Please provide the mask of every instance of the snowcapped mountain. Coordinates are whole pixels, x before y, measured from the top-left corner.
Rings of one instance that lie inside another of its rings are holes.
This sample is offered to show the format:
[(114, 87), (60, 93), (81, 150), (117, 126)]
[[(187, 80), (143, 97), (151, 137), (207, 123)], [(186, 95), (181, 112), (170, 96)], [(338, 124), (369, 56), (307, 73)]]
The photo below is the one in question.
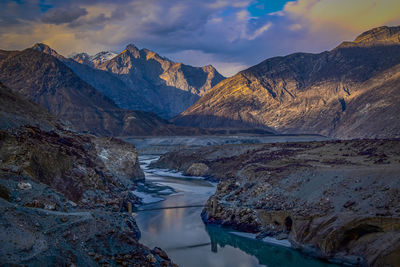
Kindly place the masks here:
[(119, 54), (109, 51), (103, 51), (98, 53), (93, 56), (90, 57), (92, 62), (93, 62), (94, 66), (96, 66), (100, 65), (105, 62), (112, 59), (113, 58)]
[(96, 67), (107, 61), (112, 59), (113, 58), (118, 55), (118, 54), (111, 51), (103, 51), (91, 56), (86, 53), (79, 53), (72, 56), (70, 58), (79, 63), (91, 66), (92, 67)]

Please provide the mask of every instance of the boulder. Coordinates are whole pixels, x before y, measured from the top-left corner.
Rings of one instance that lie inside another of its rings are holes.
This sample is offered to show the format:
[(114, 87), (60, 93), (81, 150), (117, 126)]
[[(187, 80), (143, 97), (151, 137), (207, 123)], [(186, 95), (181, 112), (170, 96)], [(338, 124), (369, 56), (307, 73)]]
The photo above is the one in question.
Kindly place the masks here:
[(193, 163), (184, 173), (185, 175), (192, 176), (203, 176), (207, 175), (209, 171), (209, 167), (206, 164), (202, 163)]
[(106, 168), (111, 174), (113, 176), (119, 180), (117, 181), (128, 187), (132, 181), (136, 180), (140, 180), (144, 179), (144, 173), (140, 168), (138, 158), (138, 154), (135, 147), (131, 144), (115, 138), (96, 138), (93, 140), (96, 146), (96, 150), (98, 154), (98, 158), (102, 161)]

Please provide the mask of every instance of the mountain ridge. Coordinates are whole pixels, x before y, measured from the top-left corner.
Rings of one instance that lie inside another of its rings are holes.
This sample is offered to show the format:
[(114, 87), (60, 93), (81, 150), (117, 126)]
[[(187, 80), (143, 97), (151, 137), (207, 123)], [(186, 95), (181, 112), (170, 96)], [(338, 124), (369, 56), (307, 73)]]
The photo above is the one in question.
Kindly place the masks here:
[[(71, 58), (73, 61), (107, 73), (125, 84), (124, 89), (117, 88), (113, 88), (113, 83), (102, 82), (101, 91), (112, 99), (122, 108), (137, 109), (153, 112), (165, 118), (169, 118), (179, 114), (196, 101), (203, 95), (213, 86), (225, 78), (212, 66), (208, 65), (201, 67), (196, 67), (173, 61), (161, 56), (157, 53), (146, 48), (140, 49), (133, 44), (128, 44), (122, 52), (103, 62), (93, 63), (90, 56), (84, 53), (78, 54)], [(70, 61), (64, 60), (76, 73), (76, 74), (96, 88), (98, 85), (93, 77), (93, 71), (83, 67), (75, 65)]]
[(166, 118), (172, 117), (179, 114), (196, 101), (213, 86), (224, 79), (213, 66), (195, 67), (175, 62), (161, 56), (155, 52), (147, 49), (138, 49), (134, 44), (129, 44), (119, 55), (97, 67), (99, 69), (112, 73), (140, 95), (148, 102), (153, 104), (156, 108), (156, 113)]
[[(400, 81), (397, 74), (400, 62), (400, 45), (391, 41), (393, 36), (397, 36), (399, 27), (395, 27), (394, 31), (383, 28), (383, 32), (391, 32), (387, 35), (388, 41), (384, 38), (374, 45), (340, 45), (335, 49), (317, 54), (303, 53), (297, 53), (282, 57), (273, 57), (243, 71), (221, 82), (214, 87), (197, 102), (172, 121), (180, 125), (196, 125), (200, 127), (217, 127), (226, 120), (234, 121), (238, 125), (257, 127), (268, 127), (282, 133), (313, 133), (342, 138), (367, 137), (391, 137), (400, 135), (400, 125), (392, 122), (400, 110), (396, 102), (400, 97), (399, 88), (396, 84)], [(356, 129), (353, 127), (357, 118), (361, 118), (373, 118), (379, 122), (375, 125), (370, 121), (363, 119), (365, 124)], [(361, 35), (363, 40), (376, 31), (372, 30)], [(358, 109), (366, 108), (366, 114), (362, 117)], [(377, 131), (368, 130), (369, 126)], [(386, 90), (388, 94), (381, 94)]]
[(365, 47), (372, 46), (400, 44), (400, 26), (389, 27), (387, 26), (381, 26), (364, 32), (359, 35), (352, 41), (346, 41), (341, 43), (337, 48), (352, 47)]

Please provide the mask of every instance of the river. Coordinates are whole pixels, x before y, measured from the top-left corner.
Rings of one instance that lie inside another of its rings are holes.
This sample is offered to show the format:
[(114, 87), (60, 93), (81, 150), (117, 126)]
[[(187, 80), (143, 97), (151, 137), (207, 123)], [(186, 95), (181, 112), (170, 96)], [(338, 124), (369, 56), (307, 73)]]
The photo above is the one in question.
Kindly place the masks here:
[(278, 241), (280, 245), (269, 243), (254, 239), (251, 235), (215, 226), (205, 226), (200, 216), (204, 203), (216, 191), (216, 185), (199, 177), (198, 178), (186, 177), (180, 173), (176, 173), (171, 171), (150, 169), (148, 165), (152, 160), (156, 160), (157, 156), (140, 156), (141, 166), (145, 172), (146, 182), (139, 184), (134, 193), (143, 199), (144, 205), (140, 206), (136, 214), (136, 220), (141, 232), (140, 242), (151, 248), (159, 247), (166, 251), (170, 258), (180, 266), (199, 267), (214, 266), (218, 267), (229, 266), (244, 266), (248, 267), (255, 266), (301, 266), (318, 267), (337, 266), (310, 258), (291, 248), (285, 246), (289, 245), (288, 241)]

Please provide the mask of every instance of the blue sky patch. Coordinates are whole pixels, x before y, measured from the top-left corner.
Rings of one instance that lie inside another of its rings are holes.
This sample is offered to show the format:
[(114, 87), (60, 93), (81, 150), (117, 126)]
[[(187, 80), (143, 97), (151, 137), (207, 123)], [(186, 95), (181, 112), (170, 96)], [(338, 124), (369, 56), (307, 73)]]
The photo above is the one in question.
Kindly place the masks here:
[(256, 0), (252, 2), (252, 3), (248, 8), (249, 13), (250, 12), (251, 16), (257, 17), (261, 17), (265, 15), (270, 13), (275, 12), (282, 10), (286, 3), (291, 1), (287, 0)]

